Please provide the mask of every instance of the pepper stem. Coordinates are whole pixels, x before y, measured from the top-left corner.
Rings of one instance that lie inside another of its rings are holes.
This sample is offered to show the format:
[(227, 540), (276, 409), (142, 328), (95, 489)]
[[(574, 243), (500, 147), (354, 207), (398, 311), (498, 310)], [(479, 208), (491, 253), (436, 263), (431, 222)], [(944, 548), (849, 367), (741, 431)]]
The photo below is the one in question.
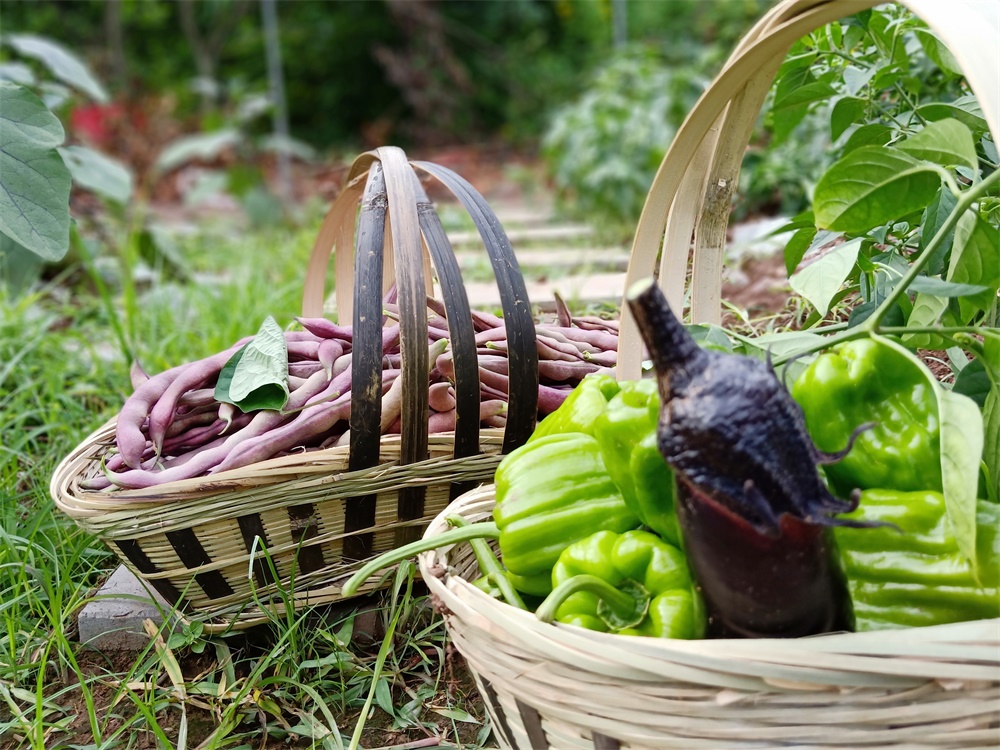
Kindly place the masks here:
[(408, 559), (418, 554), (450, 545), (475, 539), (499, 539), (499, 530), (496, 524), (491, 522), (484, 522), (461, 528), (457, 528), (429, 538), (419, 540), (389, 551), (371, 560), (364, 565), (343, 585), (341, 592), (343, 596), (353, 596), (367, 579), (377, 572), (392, 565)]
[(598, 607), (598, 614), (612, 630), (618, 630), (637, 626), (645, 618), (651, 597), (644, 587), (634, 581), (625, 580), (617, 588), (604, 579), (588, 574), (579, 574), (561, 583), (549, 594), (536, 611), (536, 617), (543, 622), (552, 622), (562, 604), (572, 595), (581, 592), (591, 593), (600, 598), (601, 602)]
[[(499, 591), (504, 600), (510, 605), (522, 609), (527, 609), (526, 605), (514, 587), (507, 572), (502, 566), (483, 537), (469, 540), (481, 572)], [(448, 524), (456, 528), (468, 528), (472, 526), (468, 520), (461, 516), (453, 514), (446, 517)]]

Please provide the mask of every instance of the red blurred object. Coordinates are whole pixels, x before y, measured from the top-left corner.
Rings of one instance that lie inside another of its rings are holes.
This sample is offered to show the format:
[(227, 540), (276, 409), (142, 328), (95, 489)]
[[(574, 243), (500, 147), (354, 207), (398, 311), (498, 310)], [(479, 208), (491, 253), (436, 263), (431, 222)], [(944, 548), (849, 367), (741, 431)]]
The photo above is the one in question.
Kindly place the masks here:
[(147, 120), (145, 113), (138, 107), (127, 107), (123, 102), (112, 102), (108, 104), (86, 104), (74, 108), (70, 116), (70, 124), (73, 134), (92, 145), (98, 147), (105, 147), (114, 141), (123, 125), (141, 133), (146, 130)]

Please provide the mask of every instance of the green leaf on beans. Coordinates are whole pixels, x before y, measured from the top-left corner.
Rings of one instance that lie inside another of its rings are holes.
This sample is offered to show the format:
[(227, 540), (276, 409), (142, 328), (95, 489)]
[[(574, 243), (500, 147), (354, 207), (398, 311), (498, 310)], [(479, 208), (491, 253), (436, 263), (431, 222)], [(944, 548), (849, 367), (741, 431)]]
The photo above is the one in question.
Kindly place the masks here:
[(792, 289), (804, 297), (814, 306), (821, 317), (825, 317), (832, 301), (855, 266), (862, 241), (860, 237), (841, 244), (791, 277), (789, 283)]
[(1000, 231), (971, 211), (961, 217), (956, 227), (951, 258), (947, 275), (948, 282), (986, 287), (985, 291), (961, 297), (958, 301), (962, 322), (967, 322), (977, 313), (988, 308), (995, 298), (997, 289), (1000, 285)]
[(838, 100), (831, 111), (831, 139), (835, 141), (853, 124), (864, 116), (867, 106), (867, 101), (861, 98), (848, 96)]
[(814, 210), (818, 226), (846, 232), (862, 233), (881, 225), (886, 224), (927, 206), (934, 197), (942, 181), (936, 168), (895, 149), (883, 147), (867, 146), (853, 151), (836, 163), (823, 175), (815, 189)]
[(930, 123), (924, 128), (901, 143), (897, 143), (895, 147), (917, 158), (945, 166), (968, 166), (974, 169), (979, 165), (972, 133), (966, 125), (956, 119), (950, 118)]
[(64, 131), (60, 122), (31, 91), (8, 81), (0, 81), (0, 231), (23, 247), (46, 260), (53, 261), (61, 259), (69, 248), (69, 200), (71, 182), (70, 173), (55, 148), (64, 140)]
[(983, 420), (977, 405), (967, 397), (944, 388), (920, 359), (900, 344), (880, 336), (874, 336), (873, 340), (894, 350), (900, 359), (900, 367), (918, 367), (936, 398), (940, 430), (940, 448), (943, 492), (947, 514), (959, 551), (967, 558), (974, 570), (976, 565), (976, 501), (980, 464), (984, 446)]
[(283, 332), (274, 319), (269, 315), (253, 339), (232, 356), (220, 373), (214, 394), (217, 401), (235, 404), (243, 413), (263, 409), (278, 410), (284, 406), (288, 398), (288, 358), (286, 341)]

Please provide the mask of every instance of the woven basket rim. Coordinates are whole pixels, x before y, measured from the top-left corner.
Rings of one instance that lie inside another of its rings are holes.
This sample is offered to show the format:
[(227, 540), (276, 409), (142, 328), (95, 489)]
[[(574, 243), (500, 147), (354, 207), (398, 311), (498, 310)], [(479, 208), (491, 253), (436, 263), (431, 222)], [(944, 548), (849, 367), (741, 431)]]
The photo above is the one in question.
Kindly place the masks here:
[[(802, 689), (837, 686), (869, 687), (872, 679), (890, 684), (915, 680), (987, 681), (1000, 685), (1000, 618), (931, 626), (853, 633), (838, 633), (795, 639), (724, 639), (683, 641), (601, 633), (559, 623), (541, 623), (530, 611), (520, 610), (490, 596), (456, 573), (449, 558), (454, 545), (421, 554), (418, 559), (421, 575), (446, 609), (445, 624), (451, 629), (454, 617), (463, 621), (463, 626), (489, 632), (496, 628), (514, 636), (530, 650), (553, 656), (567, 651), (600, 653), (604, 662), (627, 664), (638, 670), (654, 660), (682, 664), (718, 676), (718, 682), (745, 689), (747, 676), (760, 681), (757, 689)], [(457, 498), (431, 522), (423, 537), (428, 540), (450, 528), (446, 516), (461, 515), (474, 522), (488, 517), (495, 499), (495, 484), (477, 488)], [(803, 681), (800, 672), (808, 668), (812, 680)], [(835, 681), (825, 684), (819, 678), (825, 672)], [(726, 678), (727, 666), (732, 668), (732, 680)]]
[[(238, 488), (277, 483), (307, 476), (328, 474), (330, 464), (346, 464), (350, 446), (333, 447), (273, 458), (215, 474), (161, 484), (149, 489), (127, 490), (116, 488), (105, 490), (84, 490), (76, 482), (99, 462), (99, 455), (111, 449), (116, 418), (112, 418), (88, 436), (57, 465), (50, 481), (50, 494), (59, 509), (74, 518), (87, 516), (100, 511), (95, 508), (81, 513), (80, 500), (115, 511), (131, 506), (141, 511), (162, 506), (167, 495), (172, 506), (197, 501), (204, 495)], [(504, 428), (480, 428), (480, 437), (484, 445), (498, 445), (503, 441)], [(433, 447), (451, 446), (454, 440), (454, 431), (429, 434), (429, 444)], [(401, 435), (382, 435), (381, 447), (397, 446), (401, 440)], [(456, 460), (443, 457), (432, 458), (408, 466), (418, 469), (429, 463), (437, 464)], [(389, 460), (361, 473), (401, 466), (398, 461)], [(338, 481), (351, 472), (343, 470), (331, 481)]]

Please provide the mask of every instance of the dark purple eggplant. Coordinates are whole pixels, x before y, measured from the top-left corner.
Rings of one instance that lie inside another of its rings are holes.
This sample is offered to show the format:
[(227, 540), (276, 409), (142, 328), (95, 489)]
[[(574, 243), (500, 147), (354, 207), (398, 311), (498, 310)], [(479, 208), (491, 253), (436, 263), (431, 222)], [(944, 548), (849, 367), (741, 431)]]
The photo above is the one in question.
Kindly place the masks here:
[(832, 550), (829, 526), (865, 524), (835, 516), (857, 508), (857, 493), (847, 500), (833, 496), (820, 479), (817, 464), (835, 461), (847, 453), (825, 454), (816, 448), (809, 437), (801, 411), (768, 364), (753, 358), (701, 349), (674, 315), (659, 288), (650, 280), (629, 289), (628, 302), (653, 361), (662, 397), (657, 446), (677, 476), (680, 528), (693, 573), (701, 589), (709, 616), (708, 637), (793, 637), (851, 629), (850, 598)]

